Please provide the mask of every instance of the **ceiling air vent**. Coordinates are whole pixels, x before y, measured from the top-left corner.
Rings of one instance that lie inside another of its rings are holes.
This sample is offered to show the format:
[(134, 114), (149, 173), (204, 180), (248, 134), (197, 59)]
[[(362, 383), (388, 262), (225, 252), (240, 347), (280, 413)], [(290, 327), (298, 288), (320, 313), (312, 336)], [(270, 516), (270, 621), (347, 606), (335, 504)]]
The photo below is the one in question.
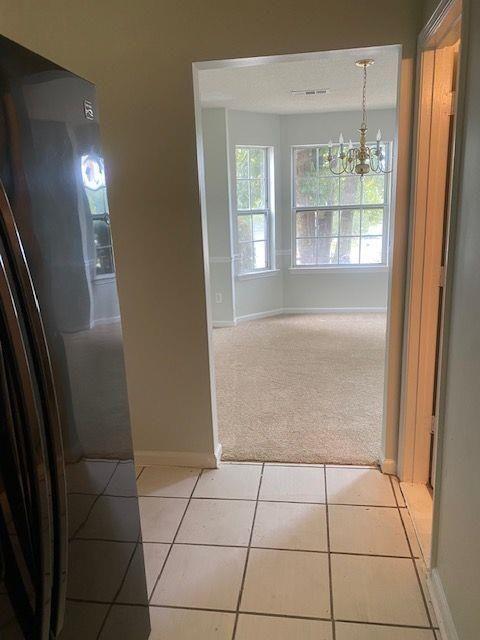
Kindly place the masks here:
[(293, 90), (291, 91), (291, 95), (296, 96), (308, 96), (325, 95), (331, 92), (328, 88), (322, 88), (320, 89), (311, 89), (297, 90)]

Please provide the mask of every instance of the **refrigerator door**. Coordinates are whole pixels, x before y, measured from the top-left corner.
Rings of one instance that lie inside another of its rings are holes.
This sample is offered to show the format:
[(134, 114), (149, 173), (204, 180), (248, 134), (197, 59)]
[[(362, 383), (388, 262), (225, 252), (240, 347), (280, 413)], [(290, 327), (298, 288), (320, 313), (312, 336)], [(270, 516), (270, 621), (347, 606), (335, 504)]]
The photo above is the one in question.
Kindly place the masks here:
[[(141, 640), (149, 635), (148, 606), (124, 366), (122, 336), (111, 234), (104, 159), (100, 139), (95, 86), (4, 38), (0, 38), (0, 175), (9, 207), (2, 215), (1, 225), (9, 257), (24, 301), (23, 308), (39, 373), (44, 382), (51, 366), (52, 389), (42, 382), (42, 396), (49, 470), (53, 490), (54, 554), (52, 614), (52, 634), (62, 640), (86, 640), (119, 636), (128, 640)], [(67, 524), (63, 523), (62, 485), (66, 484)], [(54, 399), (58, 406), (59, 421), (55, 422)]]

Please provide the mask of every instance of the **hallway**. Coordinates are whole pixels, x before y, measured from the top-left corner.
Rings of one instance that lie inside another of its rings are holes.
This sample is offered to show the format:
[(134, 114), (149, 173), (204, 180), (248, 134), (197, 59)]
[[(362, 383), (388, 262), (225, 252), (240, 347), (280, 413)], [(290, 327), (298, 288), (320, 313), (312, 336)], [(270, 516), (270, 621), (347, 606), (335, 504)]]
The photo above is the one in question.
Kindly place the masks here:
[[(218, 471), (156, 466), (138, 468), (138, 485), (153, 633), (150, 640), (364, 640), (440, 640), (423, 579), (425, 567), (398, 482), (371, 467), (223, 463)], [(104, 640), (117, 637), (135, 618), (135, 607), (122, 607), (120, 594), (100, 637)], [(128, 573), (123, 590), (128, 591)]]

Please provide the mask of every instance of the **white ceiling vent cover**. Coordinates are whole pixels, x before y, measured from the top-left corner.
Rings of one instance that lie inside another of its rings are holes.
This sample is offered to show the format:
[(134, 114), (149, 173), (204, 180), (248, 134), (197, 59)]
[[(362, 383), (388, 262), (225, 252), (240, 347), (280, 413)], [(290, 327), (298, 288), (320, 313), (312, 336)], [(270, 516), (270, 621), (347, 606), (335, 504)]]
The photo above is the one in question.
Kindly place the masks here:
[(320, 89), (311, 89), (297, 90), (293, 90), (291, 91), (291, 95), (296, 96), (306, 96), (325, 95), (329, 93), (330, 93), (330, 89), (326, 88), (322, 88)]

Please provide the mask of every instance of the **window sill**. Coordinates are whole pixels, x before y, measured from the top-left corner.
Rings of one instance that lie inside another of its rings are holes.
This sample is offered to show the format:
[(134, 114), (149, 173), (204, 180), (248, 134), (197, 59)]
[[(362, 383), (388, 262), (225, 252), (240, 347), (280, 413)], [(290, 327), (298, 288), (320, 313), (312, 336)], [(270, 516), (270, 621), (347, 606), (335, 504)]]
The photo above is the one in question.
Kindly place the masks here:
[(389, 266), (384, 264), (382, 265), (356, 265), (348, 266), (350, 265), (340, 266), (339, 265), (333, 266), (315, 266), (309, 267), (305, 266), (293, 267), (289, 267), (288, 271), (292, 274), (298, 275), (328, 273), (348, 273), (350, 274), (388, 272)]
[(281, 269), (272, 269), (268, 270), (241, 274), (239, 274), (235, 277), (239, 280), (247, 280), (267, 277), (274, 276), (280, 273)]

